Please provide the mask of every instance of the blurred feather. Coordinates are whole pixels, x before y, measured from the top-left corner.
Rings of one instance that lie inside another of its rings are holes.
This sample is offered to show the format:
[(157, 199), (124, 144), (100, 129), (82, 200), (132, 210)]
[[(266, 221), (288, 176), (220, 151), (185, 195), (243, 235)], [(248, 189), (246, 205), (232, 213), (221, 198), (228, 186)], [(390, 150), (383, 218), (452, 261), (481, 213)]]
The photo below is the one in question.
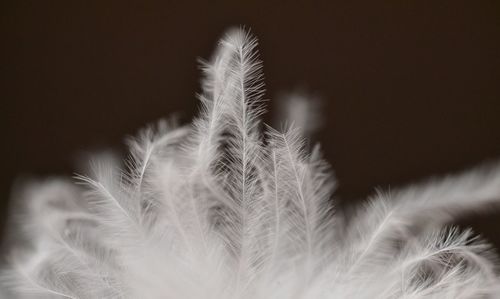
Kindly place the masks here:
[(308, 93), (302, 90), (297, 90), (279, 95), (276, 101), (277, 105), (276, 105), (278, 117), (273, 123), (276, 127), (280, 127), (283, 121), (291, 123), (296, 129), (301, 130), (300, 135), (304, 138), (310, 138), (322, 125), (324, 121), (323, 116), (321, 112), (322, 106), (321, 98), (316, 95)]
[(23, 195), (17, 200), (25, 204), (12, 231), (24, 237), (22, 242), (12, 242), (9, 263), (2, 272), (3, 283), (16, 298), (229, 298), (315, 298), (498, 298), (500, 283), (495, 255), (486, 243), (471, 233), (442, 225), (468, 211), (485, 209), (500, 203), (500, 166), (492, 166), (387, 193), (379, 192), (352, 216), (335, 211), (332, 199), (335, 183), (332, 170), (322, 158), (319, 146), (309, 147), (303, 137), (316, 127), (307, 104), (298, 98), (287, 103), (291, 124), (281, 131), (261, 127), (260, 118), (264, 110), (262, 65), (256, 52), (257, 40), (244, 30), (232, 28), (221, 40), (212, 59), (202, 63), (203, 74), (200, 113), (191, 126), (178, 127), (173, 121), (159, 123), (140, 132), (137, 138), (129, 140), (130, 156), (124, 166), (113, 157), (102, 156), (92, 163), (91, 174), (77, 176), (78, 186), (65, 180), (55, 180), (25, 186)]

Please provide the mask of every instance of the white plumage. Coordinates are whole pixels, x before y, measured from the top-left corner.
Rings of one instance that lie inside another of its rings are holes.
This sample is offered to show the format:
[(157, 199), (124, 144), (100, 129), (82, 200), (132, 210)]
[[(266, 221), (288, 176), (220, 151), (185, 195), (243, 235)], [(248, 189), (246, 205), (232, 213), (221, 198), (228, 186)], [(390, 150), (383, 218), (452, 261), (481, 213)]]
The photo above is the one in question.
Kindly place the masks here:
[(15, 298), (256, 299), (299, 299), (500, 298), (500, 283), (495, 256), (486, 244), (467, 231), (441, 227), (455, 217), (471, 209), (483, 209), (500, 202), (500, 167), (493, 166), (387, 193), (378, 193), (352, 216), (335, 211), (331, 197), (335, 187), (332, 171), (322, 159), (318, 145), (309, 152), (301, 136), (304, 129), (290, 125), (283, 132), (262, 126), (259, 120), (263, 110), (263, 80), (256, 49), (257, 41), (243, 30), (232, 29), (223, 37), (211, 61), (204, 62), (200, 114), (192, 125), (180, 127), (171, 122), (162, 122), (141, 132), (137, 138), (129, 141), (131, 155), (124, 168), (112, 158), (99, 158), (93, 165), (93, 175), (77, 177), (82, 186), (57, 178), (24, 189), (24, 212), (17, 216), (17, 233), (23, 237), (13, 243), (8, 266), (3, 272), (3, 285), (9, 288)]

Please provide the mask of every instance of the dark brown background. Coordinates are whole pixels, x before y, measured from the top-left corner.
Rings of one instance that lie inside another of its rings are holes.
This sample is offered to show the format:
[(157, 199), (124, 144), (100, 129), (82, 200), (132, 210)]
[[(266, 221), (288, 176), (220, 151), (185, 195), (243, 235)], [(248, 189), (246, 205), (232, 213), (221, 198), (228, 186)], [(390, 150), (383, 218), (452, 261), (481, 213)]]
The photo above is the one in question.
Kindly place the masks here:
[[(147, 123), (177, 111), (187, 120), (196, 112), (195, 92), (199, 90), (198, 56), (207, 58), (224, 29), (232, 25), (248, 25), (259, 38), (269, 95), (270, 99), (280, 92), (300, 87), (323, 97), (326, 124), (317, 137), (336, 170), (340, 185), (338, 195), (346, 202), (351, 202), (373, 191), (374, 186), (392, 187), (431, 175), (457, 171), (500, 156), (500, 1), (371, 1), (348, 4), (338, 1), (308, 1), (291, 3), (264, 1), (208, 1), (196, 3), (181, 1), (136, 2), (114, 1), (12, 1), (1, 3), (1, 88), (2, 134), (0, 183), (1, 187), (1, 220), (5, 223), (7, 202), (13, 180), (22, 175), (72, 174), (78, 153), (97, 150), (109, 146), (123, 151), (123, 137)], [(500, 248), (500, 212), (465, 220)]]

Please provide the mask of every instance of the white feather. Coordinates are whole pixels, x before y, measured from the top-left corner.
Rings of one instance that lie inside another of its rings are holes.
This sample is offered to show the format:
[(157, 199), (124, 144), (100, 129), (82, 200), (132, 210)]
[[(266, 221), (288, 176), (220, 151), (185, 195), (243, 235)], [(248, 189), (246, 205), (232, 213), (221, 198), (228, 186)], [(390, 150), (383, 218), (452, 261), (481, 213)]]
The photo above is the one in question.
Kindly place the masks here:
[[(13, 243), (8, 265), (3, 272), (3, 282), (16, 298), (139, 298), (226, 299), (419, 298), (498, 298), (500, 284), (495, 256), (486, 244), (467, 231), (441, 227), (455, 217), (472, 209), (478, 210), (500, 203), (500, 166), (481, 169), (388, 193), (378, 193), (353, 216), (334, 211), (332, 199), (335, 183), (330, 167), (322, 159), (317, 145), (310, 154), (303, 138), (304, 128), (290, 126), (282, 132), (270, 128), (262, 129), (259, 119), (264, 110), (261, 65), (256, 50), (257, 40), (241, 29), (232, 29), (223, 37), (211, 61), (204, 62), (200, 114), (191, 126), (177, 127), (172, 123), (162, 122), (141, 132), (138, 138), (129, 141), (131, 156), (124, 170), (114, 159), (101, 159), (93, 165), (93, 175), (77, 177), (85, 192), (66, 181), (53, 181), (27, 187), (24, 216), (18, 223), (24, 241)], [(298, 107), (292, 111), (306, 111)]]

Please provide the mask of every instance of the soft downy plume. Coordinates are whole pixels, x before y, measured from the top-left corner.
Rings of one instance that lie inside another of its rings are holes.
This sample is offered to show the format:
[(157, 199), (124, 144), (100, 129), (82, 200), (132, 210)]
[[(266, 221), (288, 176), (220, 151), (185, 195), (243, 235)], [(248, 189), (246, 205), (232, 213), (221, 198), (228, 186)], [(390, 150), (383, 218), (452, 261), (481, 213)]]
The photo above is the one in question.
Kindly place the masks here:
[[(27, 185), (23, 191), (24, 207), (11, 230), (22, 237), (23, 242), (13, 242), (8, 264), (2, 272), (2, 283), (14, 298), (66, 298), (237, 299), (408, 298), (500, 298), (500, 283), (495, 255), (487, 244), (467, 230), (446, 226), (454, 218), (468, 211), (485, 209), (500, 203), (500, 166), (480, 168), (458, 175), (430, 181), (387, 193), (378, 192), (354, 214), (347, 216), (335, 210), (332, 199), (335, 183), (332, 170), (322, 158), (319, 146), (307, 146), (303, 137), (304, 129), (290, 124), (280, 131), (262, 125), (259, 120), (264, 110), (262, 66), (256, 50), (257, 42), (247, 31), (232, 28), (221, 40), (212, 59), (202, 63), (203, 75), (200, 113), (191, 125), (181, 126), (165, 121), (141, 131), (137, 138), (129, 140), (130, 156), (123, 165), (113, 158), (100, 157), (92, 165), (93, 172), (87, 176), (78, 176), (75, 182), (58, 179)], [(297, 106), (290, 115), (305, 109)]]

